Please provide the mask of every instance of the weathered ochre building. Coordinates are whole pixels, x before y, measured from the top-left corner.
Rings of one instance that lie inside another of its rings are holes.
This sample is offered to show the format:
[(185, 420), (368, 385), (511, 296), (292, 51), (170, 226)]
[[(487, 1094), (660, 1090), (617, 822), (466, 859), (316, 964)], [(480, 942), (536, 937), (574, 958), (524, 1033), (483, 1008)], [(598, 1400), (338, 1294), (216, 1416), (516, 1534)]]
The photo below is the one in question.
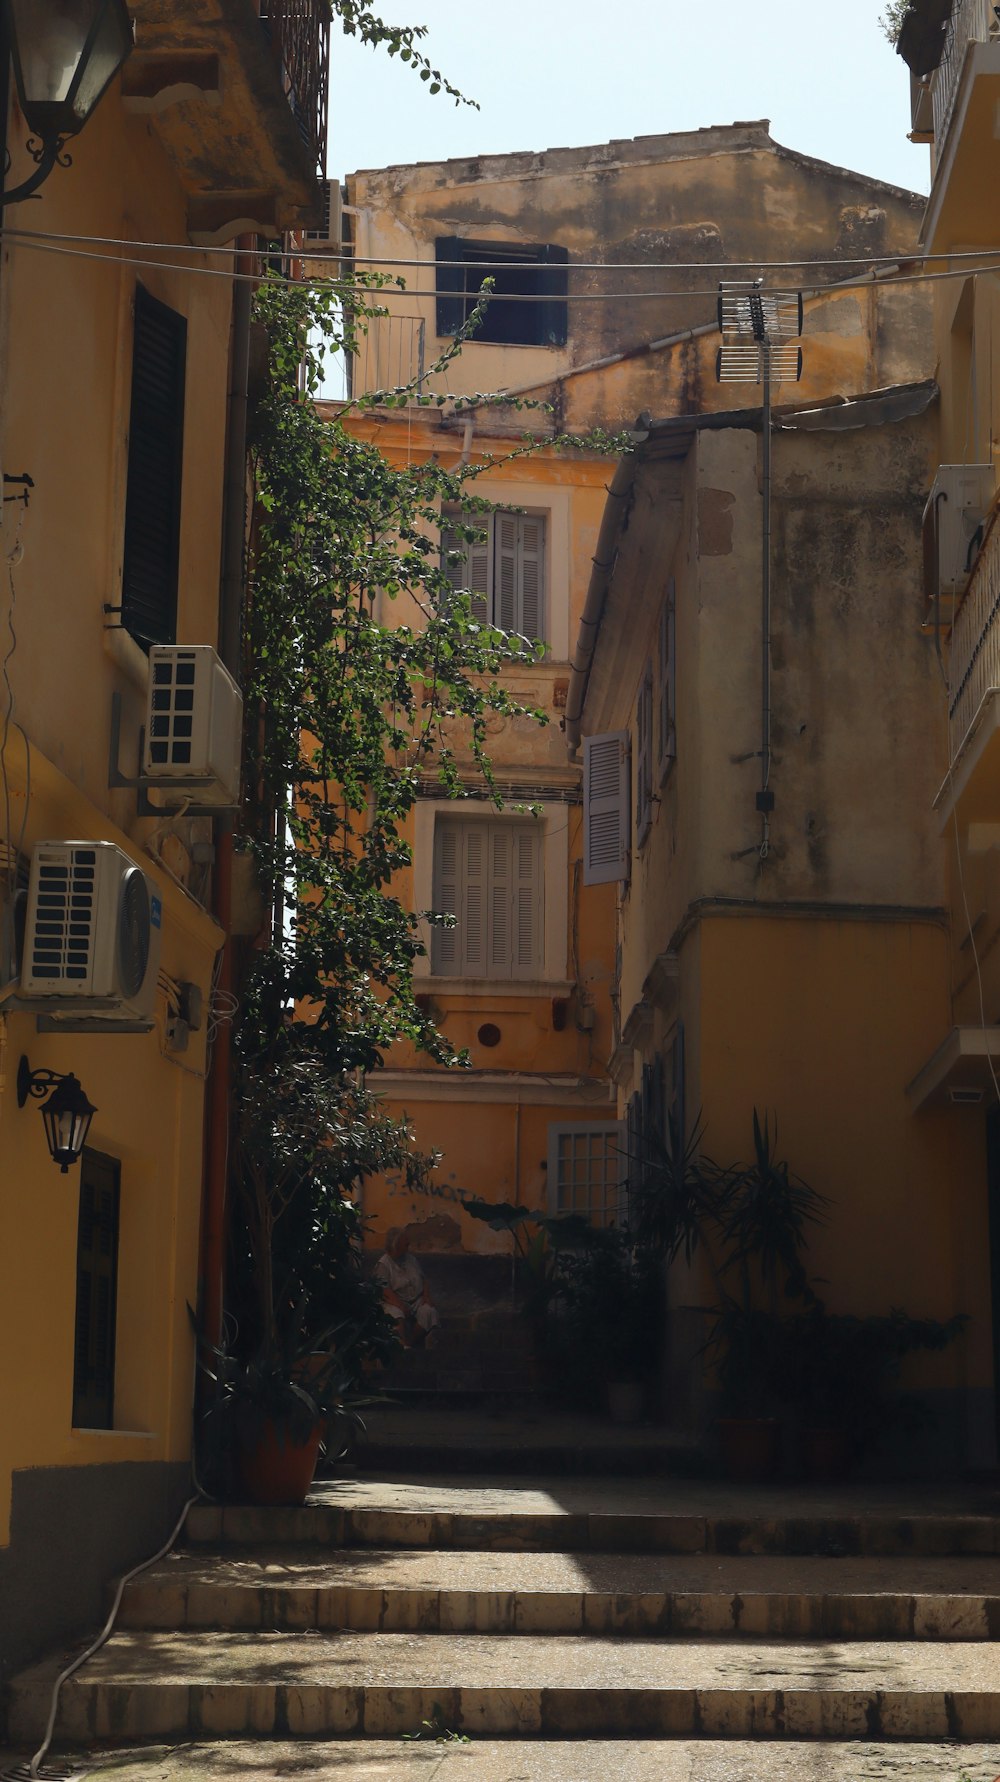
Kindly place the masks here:
[[(346, 184), (346, 217), (357, 265), (401, 274), (406, 288), (379, 293), (389, 315), (372, 323), (350, 371), (354, 393), (419, 384), (423, 392), (503, 391), (551, 403), (551, 414), (526, 418), (541, 434), (631, 427), (642, 410), (688, 417), (727, 406), (715, 381), (716, 284), (726, 265), (745, 278), (761, 259), (793, 261), (788, 280), (826, 293), (812, 305), (801, 402), (876, 389), (921, 377), (927, 312), (912, 289), (837, 289), (838, 280), (860, 260), (912, 251), (921, 205), (912, 195), (790, 152), (772, 140), (763, 122), (599, 145), (355, 173)], [(584, 883), (580, 768), (564, 749), (572, 663), (595, 559), (610, 567), (598, 539), (613, 460), (587, 449), (557, 452), (543, 443), (539, 453), (491, 470), (475, 486), (521, 511), (512, 530), (496, 515), (467, 575), (487, 617), (542, 639), (545, 660), (515, 673), (516, 686), (548, 713), (548, 727), (498, 722), (489, 740), (497, 777), (512, 803), (538, 802), (537, 820), (476, 802), (440, 804), (430, 784), (412, 826), (414, 906), (453, 909), (458, 926), (429, 939), (420, 985), (450, 1039), (471, 1049), (472, 1071), (445, 1073), (400, 1050), (377, 1080), (394, 1109), (407, 1111), (423, 1144), (443, 1152), (433, 1199), (423, 1200), (392, 1181), (365, 1190), (376, 1241), (388, 1225), (409, 1225), (414, 1247), (455, 1257), (508, 1250), (507, 1241), (461, 1212), (467, 1196), (615, 1217), (621, 1169), (620, 1096), (608, 1068), (632, 1001), (640, 1001), (633, 959), (616, 967), (616, 887)], [(436, 454), (447, 464), (472, 463), (515, 442), (527, 422), (516, 410), (424, 408), (363, 411), (350, 421), (399, 462)], [(509, 905), (510, 848), (525, 879), (520, 940), (474, 933), (482, 896)], [(485, 275), (497, 282), (482, 332), (442, 374), (432, 368), (469, 312)], [(721, 535), (734, 524), (730, 496), (719, 494), (715, 527)], [(651, 537), (650, 575), (666, 574), (661, 542)], [(754, 469), (740, 440), (741, 500)]]
[(920, 614), (940, 664), (927, 696), (925, 721), (928, 738), (935, 738), (936, 777), (930, 801), (948, 914), (947, 995), (909, 1086), (909, 1106), (919, 1128), (948, 1119), (961, 1224), (981, 1252), (976, 1313), (986, 1381), (992, 1376), (994, 1419), (1000, 1414), (1000, 999), (1000, 751), (998, 745), (1000, 662), (997, 438), (1000, 433), (1000, 394), (994, 362), (1000, 315), (994, 265), (999, 226), (990, 194), (1000, 158), (994, 122), (1000, 94), (1000, 42), (994, 8), (983, 0), (959, 0), (951, 7), (912, 0), (898, 47), (911, 69), (914, 140), (930, 144), (932, 181), (921, 229), (921, 246), (933, 259), (935, 374), (941, 390), (940, 423), (924, 516), (924, 572)]
[[(239, 398), (247, 373), (232, 350), (249, 287), (236, 283), (235, 237), (314, 219), (324, 132), (327, 30), (322, 10), (299, 9), (296, 84), (290, 75), (283, 8), (236, 26), (229, 10), (170, 0), (134, 0), (135, 48), (36, 203), (8, 208), (0, 260), (0, 445), (5, 495), (0, 533), (0, 910), (4, 928), (0, 1015), (0, 1669), (98, 1616), (105, 1580), (163, 1540), (189, 1486), (195, 1361), (188, 1307), (197, 1307), (210, 1031), (217, 1026), (213, 994), (224, 940), (212, 867), (223, 826), (197, 807), (221, 803), (203, 778), (190, 787), (137, 788), (153, 645), (213, 645), (237, 672), (245, 484)], [(50, 1158), (35, 1097), (19, 1106), (23, 1057), (32, 1072), (72, 1073), (95, 1108), (82, 1160), (62, 1174)], [(28, 985), (46, 929), (26, 892), (47, 843), (55, 885), (75, 871), (75, 913), (58, 934), (71, 995), (58, 1006)], [(110, 995), (76, 1004), (74, 945), (101, 948)], [(11, 89), (8, 188), (31, 173), (26, 125)], [(131, 997), (123, 938), (148, 962), (138, 998)], [(100, 910), (88, 900), (96, 858), (109, 867)]]

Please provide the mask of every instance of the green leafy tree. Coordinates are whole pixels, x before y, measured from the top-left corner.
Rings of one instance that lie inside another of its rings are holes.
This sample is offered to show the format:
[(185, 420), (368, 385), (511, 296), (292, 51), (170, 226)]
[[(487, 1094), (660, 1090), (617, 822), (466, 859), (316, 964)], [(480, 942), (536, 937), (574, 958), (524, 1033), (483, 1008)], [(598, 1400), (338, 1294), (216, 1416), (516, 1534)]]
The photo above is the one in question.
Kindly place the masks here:
[[(349, 285), (305, 286), (273, 278), (260, 287), (255, 312), (269, 339), (269, 379), (255, 407), (251, 437), (253, 512), (244, 644), (247, 798), (241, 844), (251, 850), (272, 916), (243, 976), (235, 1041), (233, 1259), (229, 1295), (246, 1347), (273, 1340), (294, 1319), (306, 1341), (352, 1305), (358, 1354), (385, 1344), (376, 1295), (360, 1275), (353, 1190), (369, 1175), (390, 1168), (418, 1177), (432, 1167), (404, 1125), (388, 1119), (362, 1080), (401, 1039), (445, 1066), (464, 1063), (420, 1006), (414, 993), (413, 963), (425, 948), (420, 916), (445, 924), (452, 918), (413, 910), (400, 894), (400, 876), (411, 863), (406, 820), (429, 780), (441, 795), (461, 797), (473, 783), (501, 808), (486, 749), (488, 720), (495, 716), (545, 718), (510, 694), (503, 671), (538, 659), (542, 647), (473, 619), (470, 595), (456, 592), (440, 556), (440, 504), (461, 508), (469, 540), (491, 504), (474, 490), (479, 466), (455, 475), (435, 461), (396, 467), (341, 419), (321, 418), (315, 403), (328, 353), (354, 350), (384, 278), (374, 275)], [(391, 390), (364, 400), (385, 408), (405, 402), (409, 393)], [(461, 336), (434, 369), (441, 371), (461, 348)], [(394, 604), (394, 624), (380, 618), (386, 599)]]

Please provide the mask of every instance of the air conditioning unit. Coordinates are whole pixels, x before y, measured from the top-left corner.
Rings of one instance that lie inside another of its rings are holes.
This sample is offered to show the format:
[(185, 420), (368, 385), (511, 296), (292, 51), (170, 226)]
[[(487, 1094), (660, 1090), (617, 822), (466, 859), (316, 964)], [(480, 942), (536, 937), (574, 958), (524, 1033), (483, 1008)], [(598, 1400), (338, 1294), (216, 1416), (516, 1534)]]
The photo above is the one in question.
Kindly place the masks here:
[(315, 254), (330, 253), (340, 254), (342, 244), (342, 190), (339, 182), (335, 180), (321, 181), (322, 197), (322, 219), (319, 228), (304, 230), (302, 236), (304, 253), (308, 256)]
[(238, 803), (242, 741), (242, 699), (238, 687), (211, 645), (159, 645), (151, 647), (149, 688), (142, 772), (147, 781), (208, 781), (190, 789), (193, 804), (226, 809)]
[(993, 464), (940, 465), (925, 510), (925, 538), (928, 542), (928, 569), (930, 582), (936, 577), (937, 586), (927, 589), (930, 594), (959, 595), (964, 592), (979, 545), (983, 522), (992, 504), (996, 485)]
[(32, 856), (19, 990), (20, 999), (79, 1014), (123, 1021), (142, 1021), (154, 1012), (161, 939), (162, 903), (154, 883), (133, 860), (112, 842), (50, 841), (37, 844)]

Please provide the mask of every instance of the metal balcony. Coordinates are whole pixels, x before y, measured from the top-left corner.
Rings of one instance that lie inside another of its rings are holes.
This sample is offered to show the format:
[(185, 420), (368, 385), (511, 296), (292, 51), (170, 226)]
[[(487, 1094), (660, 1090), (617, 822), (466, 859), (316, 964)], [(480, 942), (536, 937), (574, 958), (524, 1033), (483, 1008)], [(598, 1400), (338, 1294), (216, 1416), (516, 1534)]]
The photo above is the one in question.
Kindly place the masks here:
[(425, 320), (421, 316), (392, 314), (372, 318), (367, 325), (367, 331), (359, 336), (357, 353), (349, 361), (349, 396), (356, 397), (364, 394), (410, 391), (412, 398), (420, 393), (425, 370)]
[(957, 761), (991, 696), (1000, 691), (1000, 525), (1000, 509), (994, 508), (963, 599), (954, 618), (951, 636), (949, 670), (949, 713), (952, 762)]
[(260, 0), (260, 18), (283, 89), (302, 141), (319, 178), (325, 175), (329, 70), (330, 7), (327, 0)]
[(129, 0), (138, 43), (123, 72), (122, 93), (127, 108), (147, 115), (176, 165), (188, 200), (188, 228), (194, 240), (228, 240), (236, 233), (256, 232), (269, 237), (319, 222), (322, 196), (319, 183), (325, 164), (329, 69), (330, 8), (325, 0)]
[(938, 157), (940, 158), (954, 111), (967, 51), (971, 44), (983, 44), (994, 41), (1000, 33), (997, 17), (990, 0), (956, 0), (945, 36), (944, 52), (931, 84), (934, 135)]

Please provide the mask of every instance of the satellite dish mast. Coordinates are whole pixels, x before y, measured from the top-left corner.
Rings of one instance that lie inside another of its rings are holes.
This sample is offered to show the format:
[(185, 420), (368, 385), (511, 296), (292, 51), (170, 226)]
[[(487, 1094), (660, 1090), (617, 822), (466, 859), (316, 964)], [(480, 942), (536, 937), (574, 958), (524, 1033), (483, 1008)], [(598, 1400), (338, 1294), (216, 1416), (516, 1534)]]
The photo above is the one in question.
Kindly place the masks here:
[(761, 279), (750, 282), (724, 282), (719, 285), (718, 322), (721, 340), (715, 372), (720, 383), (751, 383), (763, 387), (762, 435), (763, 439), (762, 489), (763, 525), (762, 581), (762, 686), (761, 785), (756, 797), (756, 807), (762, 818), (761, 862), (767, 859), (770, 843), (769, 821), (775, 798), (770, 787), (771, 738), (771, 392), (774, 385), (801, 380), (802, 348), (797, 343), (803, 332), (803, 301), (801, 293), (764, 291)]

